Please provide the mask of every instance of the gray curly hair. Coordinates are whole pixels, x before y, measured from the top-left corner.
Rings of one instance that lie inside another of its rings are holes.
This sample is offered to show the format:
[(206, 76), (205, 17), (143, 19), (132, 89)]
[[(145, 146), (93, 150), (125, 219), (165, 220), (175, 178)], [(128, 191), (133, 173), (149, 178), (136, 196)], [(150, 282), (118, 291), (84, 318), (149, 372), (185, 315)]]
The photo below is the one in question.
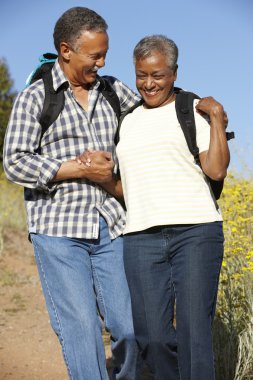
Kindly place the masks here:
[(153, 35), (149, 36), (146, 36), (140, 40), (134, 48), (133, 57), (134, 65), (137, 60), (150, 56), (153, 52), (157, 52), (162, 54), (167, 57), (168, 64), (171, 69), (174, 70), (177, 68), (178, 52), (178, 48), (174, 41), (170, 39), (163, 35)]

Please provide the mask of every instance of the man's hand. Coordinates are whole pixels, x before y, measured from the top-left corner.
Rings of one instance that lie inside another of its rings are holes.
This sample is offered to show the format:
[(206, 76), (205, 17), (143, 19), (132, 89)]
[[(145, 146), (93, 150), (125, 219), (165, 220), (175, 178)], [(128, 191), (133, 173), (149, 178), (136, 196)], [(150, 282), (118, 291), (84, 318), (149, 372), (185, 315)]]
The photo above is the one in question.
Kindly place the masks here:
[(96, 183), (106, 183), (111, 181), (112, 177), (112, 171), (114, 166), (114, 162), (113, 162), (111, 153), (103, 151), (85, 151), (79, 156), (75, 158), (79, 165), (85, 165), (85, 177), (92, 181)]

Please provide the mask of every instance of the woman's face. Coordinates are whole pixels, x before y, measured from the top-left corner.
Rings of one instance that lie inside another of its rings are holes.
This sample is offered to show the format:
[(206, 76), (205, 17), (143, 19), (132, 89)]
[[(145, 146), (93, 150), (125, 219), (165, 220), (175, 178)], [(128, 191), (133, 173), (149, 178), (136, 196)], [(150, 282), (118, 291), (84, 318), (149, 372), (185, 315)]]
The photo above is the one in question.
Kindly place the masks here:
[(163, 106), (174, 100), (174, 96), (171, 92), (175, 80), (177, 76), (177, 70), (173, 71), (168, 65), (166, 57), (162, 54), (155, 51), (152, 55), (136, 61), (135, 69), (136, 73), (136, 86), (140, 94), (144, 100), (145, 104), (148, 108), (154, 108)]

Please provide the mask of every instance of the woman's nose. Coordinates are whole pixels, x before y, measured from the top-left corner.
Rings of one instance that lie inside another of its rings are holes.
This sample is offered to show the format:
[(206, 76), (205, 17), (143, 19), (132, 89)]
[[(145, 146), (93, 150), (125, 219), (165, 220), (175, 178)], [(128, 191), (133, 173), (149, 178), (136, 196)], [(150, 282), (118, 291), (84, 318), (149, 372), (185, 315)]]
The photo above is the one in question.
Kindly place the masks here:
[(149, 89), (153, 87), (154, 86), (154, 82), (152, 77), (147, 77), (145, 83), (145, 87)]

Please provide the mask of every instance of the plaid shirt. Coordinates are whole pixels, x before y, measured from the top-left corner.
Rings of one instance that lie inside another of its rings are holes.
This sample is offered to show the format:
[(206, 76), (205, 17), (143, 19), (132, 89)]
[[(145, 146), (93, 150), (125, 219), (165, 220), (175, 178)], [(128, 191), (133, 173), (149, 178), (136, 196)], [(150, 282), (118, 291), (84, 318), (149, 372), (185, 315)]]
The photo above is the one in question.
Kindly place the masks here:
[[(5, 138), (4, 157), (4, 166), (7, 177), (14, 182), (28, 188), (29, 195), (25, 200), (28, 219), (28, 231), (53, 236), (64, 236), (91, 239), (97, 238), (99, 231), (99, 213), (103, 216), (108, 223), (111, 239), (115, 238), (122, 233), (125, 223), (125, 212), (117, 200), (108, 194), (97, 185), (86, 179), (71, 179), (55, 183), (50, 182), (59, 169), (63, 161), (72, 159), (87, 149), (110, 151), (115, 161), (115, 153), (114, 138), (117, 127), (117, 117), (108, 102), (98, 90), (99, 82), (95, 83), (89, 91), (88, 106), (88, 113), (81, 107), (76, 100), (70, 87), (65, 92), (65, 107), (57, 119), (48, 129), (42, 137), (40, 154), (37, 152), (40, 139), (41, 127), (38, 121), (42, 110), (44, 97), (44, 86), (41, 79), (31, 85), (19, 94), (15, 102), (9, 122)], [(136, 94), (120, 81), (112, 77), (105, 77), (110, 81), (120, 100), (122, 112), (133, 105), (139, 99)], [(52, 70), (54, 89), (58, 88), (67, 80), (57, 61)]]

